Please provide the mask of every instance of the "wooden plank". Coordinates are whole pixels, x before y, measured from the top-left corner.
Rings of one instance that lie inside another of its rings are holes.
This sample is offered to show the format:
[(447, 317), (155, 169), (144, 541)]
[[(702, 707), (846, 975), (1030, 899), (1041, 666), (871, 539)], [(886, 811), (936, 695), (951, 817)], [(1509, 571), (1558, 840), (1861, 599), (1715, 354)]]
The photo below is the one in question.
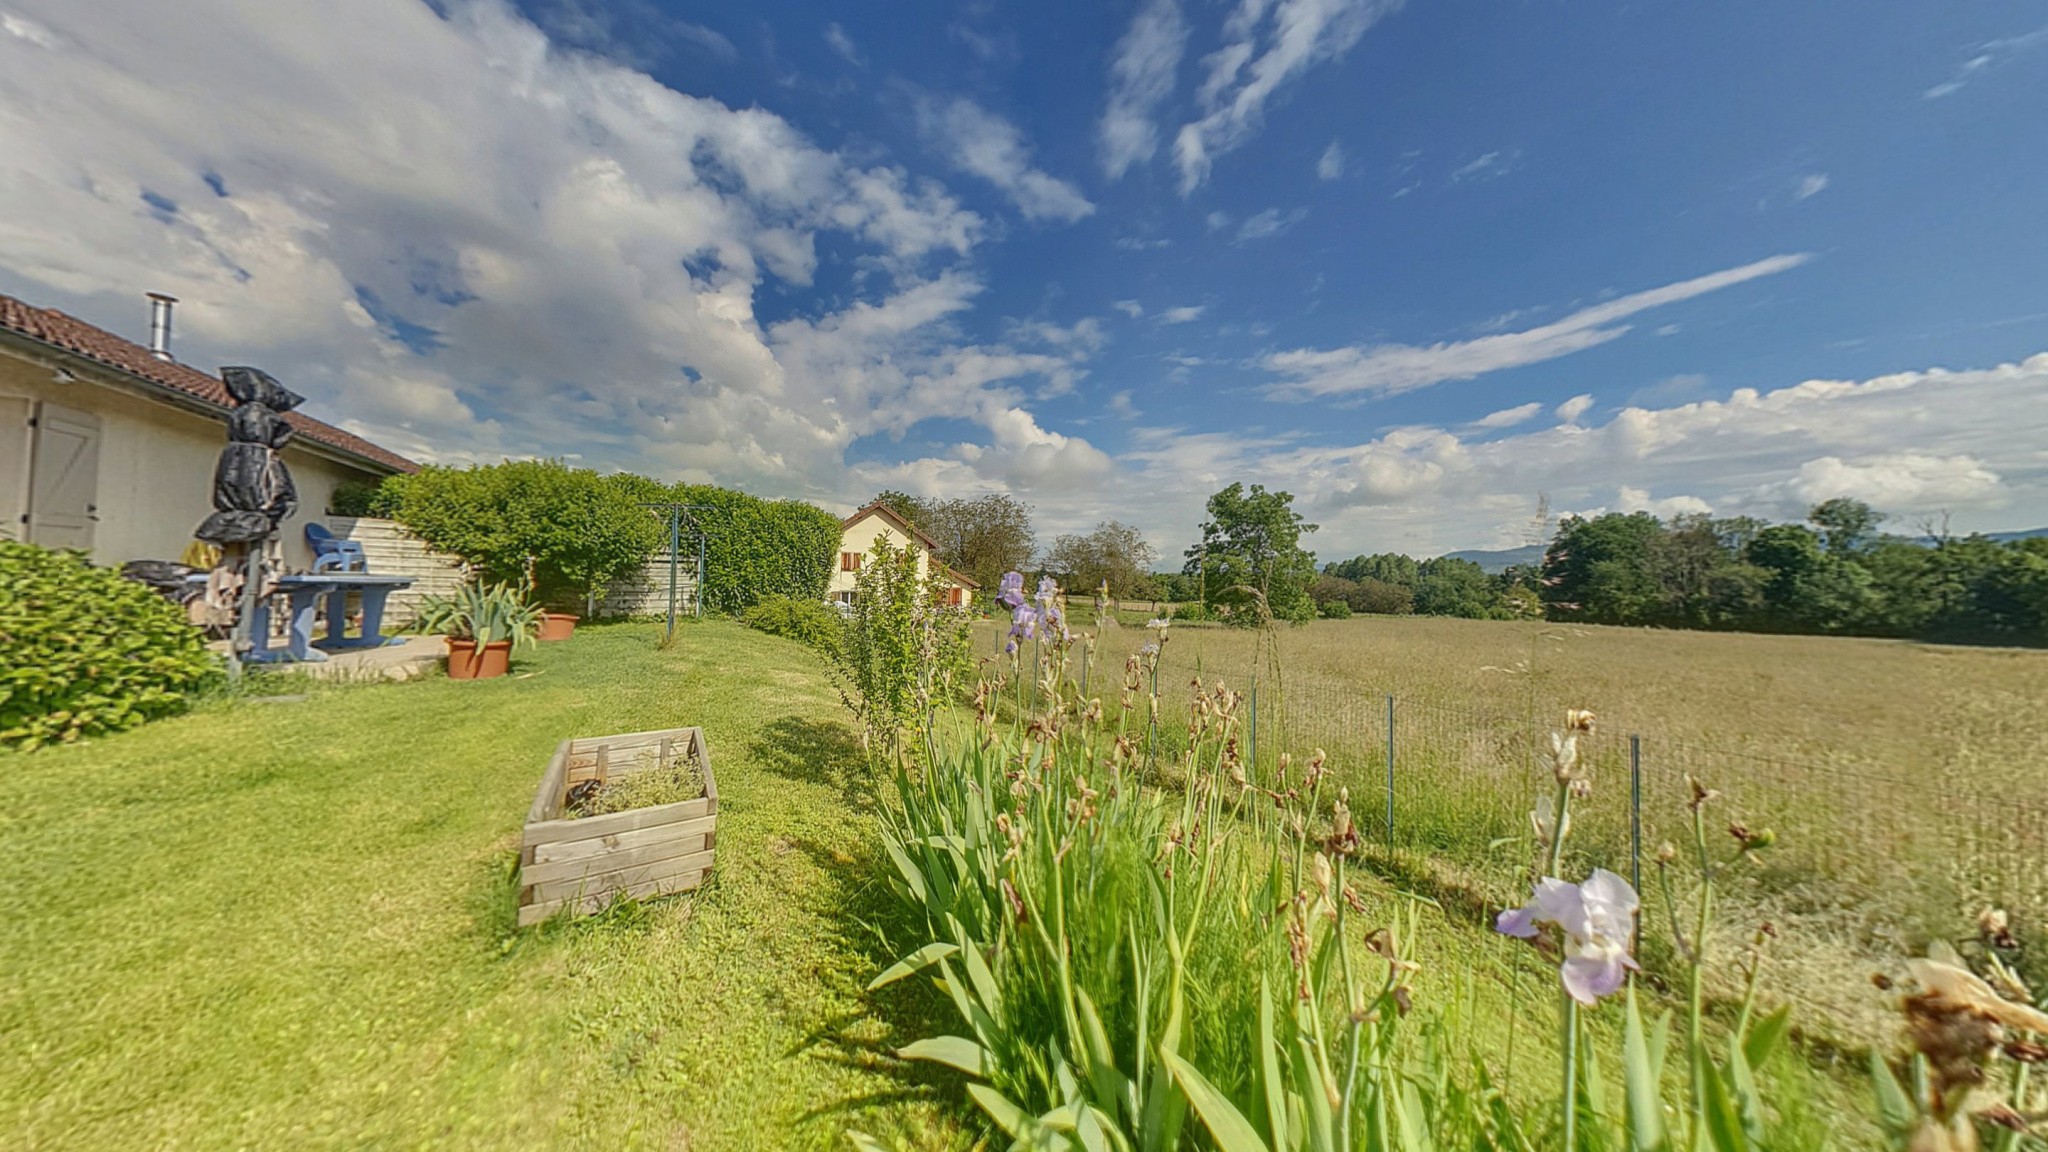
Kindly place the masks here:
[(718, 809), (718, 796), (716, 783), (712, 768), (710, 754), (701, 728), (690, 728), (691, 746), (703, 778), (704, 792), (708, 811), (715, 814)]
[(558, 841), (532, 845), (532, 863), (548, 864), (595, 859), (614, 852), (638, 848), (670, 841), (686, 841), (715, 832), (715, 816), (705, 816), (698, 819), (654, 826), (590, 839)]
[(610, 892), (528, 905), (520, 909), (519, 924), (523, 927), (533, 925), (549, 918), (566, 906), (573, 906), (573, 915), (582, 915), (600, 911), (622, 895), (638, 899), (646, 899), (693, 890), (699, 887), (709, 874), (709, 868), (701, 871), (686, 873), (630, 887), (623, 892)]
[[(568, 878), (572, 879), (654, 862), (659, 860), (706, 851), (713, 847), (709, 842), (712, 834), (711, 817), (701, 822), (663, 827), (690, 829), (663, 838), (611, 846), (607, 851), (589, 855), (570, 855), (543, 860), (536, 858), (522, 864), (519, 881), (522, 888)], [(538, 854), (541, 845), (527, 851)], [(652, 829), (626, 836), (641, 836)]]
[(711, 815), (708, 799), (691, 800), (581, 818), (553, 819), (526, 826), (521, 844), (527, 846), (565, 841), (597, 839), (650, 827)]
[(566, 768), (569, 752), (569, 741), (563, 741), (558, 746), (543, 777), (527, 817), (529, 825), (551, 820), (558, 814), (557, 798), (566, 786)]
[(714, 852), (701, 851), (696, 853), (665, 858), (619, 869), (533, 884), (529, 898), (533, 903), (545, 903), (561, 899), (618, 891), (677, 875), (704, 870), (712, 865)]
[(715, 830), (716, 816), (704, 816), (696, 819), (660, 825), (588, 839), (555, 841), (533, 845), (533, 861), (537, 864), (549, 864), (600, 858), (610, 853), (657, 844), (672, 840), (691, 840)]
[(673, 728), (579, 738), (573, 741), (572, 752), (583, 753), (593, 751), (595, 746), (605, 745), (618, 750), (657, 743), (662, 737), (680, 738), (701, 730), (693, 727), (675, 727)]

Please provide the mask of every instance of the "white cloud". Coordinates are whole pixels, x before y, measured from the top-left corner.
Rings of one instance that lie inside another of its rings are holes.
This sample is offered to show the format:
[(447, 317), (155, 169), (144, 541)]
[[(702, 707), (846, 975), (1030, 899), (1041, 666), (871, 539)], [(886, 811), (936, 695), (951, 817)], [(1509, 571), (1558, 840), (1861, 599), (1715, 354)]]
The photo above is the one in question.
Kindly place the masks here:
[[(951, 457), (1022, 492), (1099, 472), (1105, 457), (1086, 441), (1039, 425), (1027, 398), (1074, 388), (1102, 337), (1096, 321), (1018, 325), (1002, 343), (965, 340), (957, 327), (984, 288), (969, 262), (985, 226), (935, 181), (821, 148), (773, 113), (681, 94), (606, 56), (565, 50), (497, 0), (430, 6), (403, 0), (332, 6), (301, 0), (262, 4), (7, 0), (14, 20), (0, 37), (0, 161), (0, 289), (130, 333), (144, 287), (180, 295), (180, 355), (191, 363), (258, 362), (310, 396), (312, 412), (421, 460), (462, 461), (545, 455), (831, 501), (858, 494), (845, 450), (861, 437), (902, 434), (929, 417), (966, 421), (986, 434)], [(859, 262), (854, 291), (830, 309), (763, 323), (755, 300), (772, 281), (808, 282), (826, 235)], [(417, 356), (396, 339), (394, 315), (430, 333), (439, 350)], [(144, 191), (177, 207), (150, 209)]]
[(1512, 152), (1506, 153), (1497, 150), (1485, 153), (1452, 172), (1450, 178), (1452, 183), (1463, 183), (1468, 181), (1497, 179), (1511, 171), (1518, 154)]
[(2048, 454), (2041, 451), (2035, 430), (2048, 424), (2048, 352), (2019, 363), (1978, 370), (1913, 372), (1856, 382), (1815, 380), (1767, 391), (1742, 388), (1712, 400), (1658, 408), (1626, 407), (1597, 424), (1566, 423), (1499, 436), (1488, 428), (1394, 427), (1363, 443), (1329, 446), (1236, 433), (1157, 435), (1119, 458), (1126, 517), (1170, 539), (1186, 539), (1199, 519), (1201, 498), (1232, 479), (1283, 487), (1323, 529), (1310, 543), (1326, 557), (1396, 546), (1420, 554), (1518, 542), (1535, 492), (1549, 492), (1559, 508), (1645, 510), (1665, 516), (1691, 512), (1797, 519), (1814, 503), (1833, 496), (1854, 495), (1903, 520), (1949, 510), (1959, 531), (2035, 526), (2048, 506)]
[(1151, 159), (1156, 153), (1159, 141), (1155, 116), (1158, 106), (1172, 94), (1188, 31), (1177, 0), (1148, 0), (1114, 49), (1110, 67), (1110, 95), (1098, 129), (1099, 156), (1105, 173), (1112, 180), (1120, 178), (1131, 166)]
[(1158, 313), (1155, 318), (1156, 322), (1162, 325), (1175, 325), (1191, 322), (1200, 318), (1206, 310), (1206, 305), (1190, 305), (1166, 309)]
[(919, 101), (918, 118), (921, 132), (959, 168), (990, 182), (1003, 192), (1027, 219), (1072, 223), (1093, 213), (1096, 207), (1073, 185), (1030, 166), (1030, 150), (1019, 128), (964, 97), (948, 101), (926, 99)]
[(1268, 394), (1285, 399), (1359, 392), (1392, 395), (1448, 381), (1468, 380), (1486, 373), (1551, 360), (1617, 339), (1631, 329), (1621, 321), (1638, 313), (1797, 267), (1810, 259), (1804, 254), (1775, 256), (1746, 265), (1622, 297), (1581, 310), (1551, 324), (1519, 331), (1425, 346), (1394, 344), (1351, 346), (1328, 350), (1300, 349), (1266, 355), (1260, 365), (1285, 381), (1268, 386)]
[(1793, 191), (1793, 201), (1802, 201), (1820, 193), (1829, 186), (1829, 176), (1824, 173), (1814, 173), (1802, 177), (1797, 183)]
[(1301, 222), (1307, 215), (1306, 209), (1300, 208), (1284, 211), (1278, 208), (1269, 208), (1245, 219), (1240, 226), (1234, 239), (1237, 243), (1270, 238), (1282, 234)]
[(1316, 166), (1317, 177), (1324, 181), (1336, 180), (1342, 176), (1345, 168), (1346, 158), (1340, 142), (1333, 139), (1320, 156)]
[(1117, 300), (1111, 306), (1131, 319), (1138, 319), (1145, 313), (1142, 304), (1135, 300)]
[(1937, 100), (1953, 95), (1997, 66), (2026, 51), (2048, 43), (2048, 26), (2024, 34), (1987, 41), (1971, 47), (1968, 55), (1958, 66), (1949, 79), (1933, 85), (1923, 91), (1922, 95), (1925, 100)]
[(1243, 144), (1262, 127), (1267, 104), (1285, 83), (1316, 65), (1342, 57), (1376, 21), (1402, 7), (1402, 0), (1240, 0), (1223, 27), (1224, 45), (1203, 59), (1207, 74), (1196, 95), (1205, 114), (1181, 128), (1174, 143), (1183, 196), (1205, 181), (1215, 158)]
[(857, 68), (866, 68), (866, 60), (851, 37), (839, 23), (833, 22), (827, 25), (824, 34), (825, 40), (834, 53)]
[(1910, 451), (1873, 454), (1849, 459), (1831, 455), (1807, 461), (1781, 489), (1803, 502), (1813, 503), (1839, 496), (1851, 496), (1883, 509), (1911, 508), (1916, 509), (1978, 501), (1997, 490), (2001, 477), (1968, 454), (1940, 455)]
[(1515, 426), (1534, 418), (1544, 408), (1540, 402), (1530, 402), (1521, 405), (1496, 411), (1485, 416), (1474, 422), (1475, 427), (1487, 429), (1497, 429)]
[(1567, 424), (1574, 424), (1594, 406), (1595, 400), (1591, 394), (1580, 394), (1560, 403), (1554, 411), (1559, 420)]
[(1231, 221), (1229, 214), (1220, 210), (1213, 210), (1205, 215), (1205, 227), (1208, 232), (1214, 232), (1228, 226)]

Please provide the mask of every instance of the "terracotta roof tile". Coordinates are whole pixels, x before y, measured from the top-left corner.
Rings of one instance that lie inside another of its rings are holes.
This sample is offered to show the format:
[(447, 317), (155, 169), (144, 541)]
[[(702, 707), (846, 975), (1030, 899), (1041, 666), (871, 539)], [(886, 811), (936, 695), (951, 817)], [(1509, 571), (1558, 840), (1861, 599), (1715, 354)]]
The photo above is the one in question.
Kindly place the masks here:
[[(0, 328), (203, 401), (225, 412), (233, 404), (222, 382), (213, 376), (177, 362), (158, 359), (146, 348), (56, 310), (34, 307), (10, 296), (0, 295)], [(387, 469), (402, 472), (418, 471), (417, 463), (341, 429), (295, 411), (285, 415), (298, 435)]]

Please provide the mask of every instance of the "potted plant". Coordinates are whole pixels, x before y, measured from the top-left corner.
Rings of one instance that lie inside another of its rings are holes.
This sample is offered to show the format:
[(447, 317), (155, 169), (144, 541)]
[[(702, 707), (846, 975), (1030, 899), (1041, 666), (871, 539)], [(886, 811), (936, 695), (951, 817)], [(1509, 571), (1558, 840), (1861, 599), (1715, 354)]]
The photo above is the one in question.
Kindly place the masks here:
[[(541, 642), (556, 642), (570, 639), (580, 618), (577, 614), (542, 608), (537, 638)], [(537, 571), (538, 556), (528, 554), (524, 568), (525, 589), (529, 599), (538, 600), (539, 592), (539, 583)]]
[(513, 587), (502, 585), (469, 586), (449, 597), (429, 597), (422, 605), (420, 621), (425, 631), (442, 633), (448, 645), (448, 671), (451, 679), (485, 679), (504, 675), (508, 669), (512, 648), (535, 641), (542, 614)]

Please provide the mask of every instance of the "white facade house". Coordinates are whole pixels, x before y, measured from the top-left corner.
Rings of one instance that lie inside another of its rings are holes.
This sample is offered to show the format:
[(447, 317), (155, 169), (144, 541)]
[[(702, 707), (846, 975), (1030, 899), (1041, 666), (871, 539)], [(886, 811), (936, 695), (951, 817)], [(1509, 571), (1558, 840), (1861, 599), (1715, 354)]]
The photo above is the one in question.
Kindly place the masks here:
[(858, 573), (871, 554), (878, 540), (886, 540), (894, 547), (912, 549), (916, 554), (919, 577), (929, 579), (936, 564), (942, 584), (946, 584), (948, 602), (959, 607), (968, 604), (978, 583), (936, 561), (937, 543), (884, 504), (875, 502), (858, 510), (842, 522), (842, 541), (828, 588), (828, 599), (840, 603), (851, 603), (855, 596)]
[[(112, 567), (135, 559), (177, 560), (193, 540), (192, 533), (212, 510), (212, 475), (226, 438), (225, 417), (232, 403), (219, 379), (169, 358), (168, 332), (152, 338), (166, 346), (155, 351), (57, 311), (0, 295), (0, 535), (49, 547), (85, 549), (96, 563)], [(302, 569), (311, 563), (302, 525), (323, 516), (337, 486), (416, 470), (416, 463), (296, 410), (286, 416), (296, 433), (282, 453), (299, 493), (299, 511), (282, 526), (286, 565)]]

